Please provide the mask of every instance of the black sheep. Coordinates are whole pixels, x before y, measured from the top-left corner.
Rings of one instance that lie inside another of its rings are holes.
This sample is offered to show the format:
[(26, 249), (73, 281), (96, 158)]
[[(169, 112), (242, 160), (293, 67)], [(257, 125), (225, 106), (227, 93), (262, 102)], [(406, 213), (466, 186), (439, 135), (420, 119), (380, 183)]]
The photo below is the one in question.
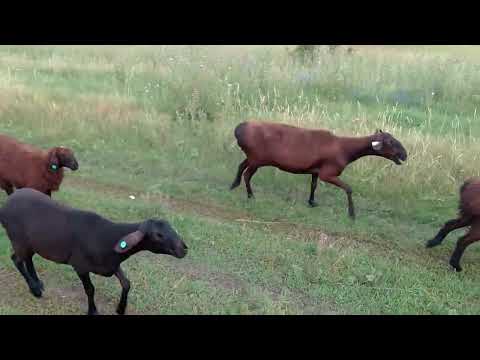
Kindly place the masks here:
[(9, 196), (5, 205), (0, 211), (0, 221), (6, 230), (12, 244), (13, 250), (12, 260), (26, 281), (33, 295), (40, 298), (44, 288), (36, 273), (32, 260), (33, 254), (38, 254), (44, 258), (58, 263), (71, 265), (81, 279), (88, 298), (88, 315), (98, 314), (94, 299), (94, 287), (88, 274), (93, 273), (108, 277), (116, 275), (122, 287), (121, 299), (116, 310), (118, 314), (124, 314), (127, 304), (127, 298), (130, 287), (130, 283), (121, 269), (120, 264), (134, 254), (145, 249), (157, 254), (168, 254), (182, 259), (187, 253), (187, 247), (167, 221), (150, 219), (140, 223), (114, 223), (92, 212), (74, 209), (58, 203), (46, 195), (34, 189), (25, 188), (17, 190)]

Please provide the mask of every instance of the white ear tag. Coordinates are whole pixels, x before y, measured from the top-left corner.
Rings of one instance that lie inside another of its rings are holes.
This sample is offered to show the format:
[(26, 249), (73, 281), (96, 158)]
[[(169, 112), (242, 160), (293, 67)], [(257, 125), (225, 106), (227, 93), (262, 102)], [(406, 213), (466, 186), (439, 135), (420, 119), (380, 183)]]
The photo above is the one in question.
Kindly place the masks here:
[(379, 141), (373, 141), (372, 143), (372, 147), (373, 149), (378, 151), (379, 150), (382, 148), (382, 143)]

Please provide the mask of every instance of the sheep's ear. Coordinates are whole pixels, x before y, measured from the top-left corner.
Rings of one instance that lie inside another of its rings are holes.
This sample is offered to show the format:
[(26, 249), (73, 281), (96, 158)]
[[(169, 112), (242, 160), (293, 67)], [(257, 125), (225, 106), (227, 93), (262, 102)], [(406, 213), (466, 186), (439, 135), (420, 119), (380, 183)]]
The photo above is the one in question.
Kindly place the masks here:
[(371, 144), (373, 149), (377, 151), (380, 150), (381, 150), (382, 146), (383, 145), (381, 141), (372, 141), (372, 143)]
[(56, 172), (60, 167), (60, 162), (57, 156), (56, 149), (57, 148), (53, 148), (49, 151), (48, 162), (48, 169), (51, 171)]
[(125, 237), (118, 241), (114, 248), (115, 252), (119, 253), (123, 253), (128, 251), (139, 243), (144, 237), (144, 233), (138, 230), (134, 232), (129, 234)]

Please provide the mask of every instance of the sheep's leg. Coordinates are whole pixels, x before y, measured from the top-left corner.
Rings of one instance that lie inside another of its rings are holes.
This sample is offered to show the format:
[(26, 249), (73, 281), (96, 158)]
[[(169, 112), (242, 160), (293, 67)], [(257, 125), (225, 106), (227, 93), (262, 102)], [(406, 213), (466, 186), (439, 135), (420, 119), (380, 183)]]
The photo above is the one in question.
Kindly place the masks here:
[(314, 197), (315, 191), (317, 187), (318, 178), (318, 174), (312, 174), (311, 183), (311, 189), (310, 196), (308, 202), (311, 207), (315, 207), (319, 205), (314, 201)]
[(86, 273), (79, 273), (77, 270), (77, 274), (81, 280), (86, 294), (88, 298), (88, 315), (98, 315), (97, 309), (94, 301), (94, 297), (95, 289), (92, 283), (88, 272)]
[(239, 164), (237, 173), (235, 178), (230, 188), (230, 190), (232, 190), (240, 185), (241, 181), (241, 177), (248, 165), (248, 159), (246, 159)]
[(464, 217), (459, 218), (447, 221), (439, 231), (435, 237), (427, 242), (426, 245), (427, 249), (441, 244), (444, 239), (451, 231), (467, 226), (470, 222), (472, 218)]
[(258, 168), (258, 167), (249, 166), (246, 170), (244, 174), (244, 179), (246, 187), (248, 198), (254, 198), (253, 192), (250, 183), (251, 179), (256, 172)]
[(119, 267), (115, 275), (118, 279), (122, 287), (121, 299), (117, 307), (117, 314), (122, 315), (124, 315), (126, 310), (128, 294), (130, 289), (130, 282), (120, 267)]
[(353, 201), (352, 196), (352, 190), (350, 186), (342, 181), (336, 176), (330, 175), (320, 172), (319, 176), (321, 180), (329, 183), (341, 188), (346, 192), (348, 201), (348, 212), (349, 216), (353, 219), (355, 219), (355, 214)]
[(458, 272), (462, 271), (460, 264), (460, 260), (467, 246), (479, 240), (480, 236), (477, 232), (471, 230), (470, 232), (463, 236), (459, 238), (458, 243), (457, 241), (456, 247), (451, 257), (449, 262), (452, 267)]
[(25, 261), (26, 266), (27, 270), (32, 278), (34, 279), (41, 291), (44, 291), (44, 286), (43, 282), (39, 279), (34, 266), (32, 256), (29, 256)]
[(31, 277), (26, 268), (25, 265), (24, 261), (22, 261), (15, 253), (13, 254), (12, 254), (11, 258), (17, 269), (21, 274), (24, 278), (28, 285), (31, 292), (35, 297), (39, 298), (42, 296), (42, 292), (37, 282)]
[(0, 185), (1, 188), (4, 189), (7, 194), (7, 195), (11, 195), (14, 191), (13, 185), (7, 182), (1, 182)]

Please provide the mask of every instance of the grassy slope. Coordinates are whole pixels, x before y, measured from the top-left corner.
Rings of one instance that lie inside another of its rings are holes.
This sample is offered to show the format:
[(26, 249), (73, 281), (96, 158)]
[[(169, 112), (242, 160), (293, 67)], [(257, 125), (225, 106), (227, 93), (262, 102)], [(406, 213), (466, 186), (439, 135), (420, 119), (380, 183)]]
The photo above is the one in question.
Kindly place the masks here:
[[(480, 130), (476, 116), (476, 46), (454, 51), (459, 63), (451, 62), (452, 49), (360, 48), (356, 57), (322, 55), (320, 65), (308, 69), (288, 62), (284, 47), (202, 47), (2, 47), (0, 61), (0, 131), (41, 146), (64, 144), (74, 148), (80, 163), (80, 172), (69, 174), (63, 187), (55, 197), (74, 206), (91, 209), (113, 219), (131, 221), (155, 216), (168, 218), (184, 236), (192, 251), (186, 259), (178, 260), (146, 254), (130, 259), (124, 266), (133, 284), (130, 313), (250, 313), (480, 313), (478, 298), (480, 270), (474, 265), (480, 255), (475, 245), (468, 249), (463, 261), (465, 272), (453, 274), (446, 265), (454, 243), (449, 236), (444, 246), (428, 251), (422, 245), (445, 220), (456, 215), (457, 187), (466, 176), (478, 174), (477, 139)], [(366, 134), (380, 127), (401, 139), (411, 153), (407, 164), (401, 168), (382, 159), (363, 159), (347, 169), (342, 177), (353, 187), (358, 219), (354, 225), (347, 219), (345, 195), (330, 186), (320, 186), (316, 193), (321, 206), (313, 210), (306, 206), (310, 177), (282, 173), (273, 169), (261, 169), (252, 181), (257, 200), (247, 201), (243, 187), (230, 193), (227, 189), (242, 158), (231, 133), (236, 123), (248, 117), (271, 119), (312, 127), (328, 127), (342, 134)], [(38, 302), (29, 295), (25, 285), (10, 263), (8, 239), (0, 232), (0, 313), (81, 313), (86, 307), (81, 285), (70, 268), (37, 259), (40, 276), (46, 278), (46, 297)], [(100, 310), (111, 314), (120, 291), (116, 280), (95, 277)]]

